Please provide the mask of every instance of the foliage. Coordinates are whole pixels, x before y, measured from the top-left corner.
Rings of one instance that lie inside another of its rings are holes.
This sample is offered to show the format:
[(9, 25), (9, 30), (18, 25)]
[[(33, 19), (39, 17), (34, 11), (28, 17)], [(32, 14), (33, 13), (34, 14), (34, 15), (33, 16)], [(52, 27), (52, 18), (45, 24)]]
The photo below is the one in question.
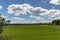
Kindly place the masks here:
[[(5, 23), (6, 25), (6, 20), (4, 20), (6, 19), (2, 17), (0, 13), (0, 35), (3, 31), (3, 29), (2, 29), (4, 25)], [(10, 22), (10, 20), (7, 21), (9, 24)]]
[(53, 20), (52, 23), (54, 25), (60, 25), (60, 20), (59, 19), (57, 20)]

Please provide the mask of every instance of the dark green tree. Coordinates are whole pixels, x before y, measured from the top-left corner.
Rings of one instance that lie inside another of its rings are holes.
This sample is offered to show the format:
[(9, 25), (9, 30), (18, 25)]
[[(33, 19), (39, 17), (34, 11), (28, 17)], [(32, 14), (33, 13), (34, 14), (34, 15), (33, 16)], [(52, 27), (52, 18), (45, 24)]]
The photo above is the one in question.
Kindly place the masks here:
[(58, 19), (52, 21), (52, 25), (60, 25), (60, 20)]

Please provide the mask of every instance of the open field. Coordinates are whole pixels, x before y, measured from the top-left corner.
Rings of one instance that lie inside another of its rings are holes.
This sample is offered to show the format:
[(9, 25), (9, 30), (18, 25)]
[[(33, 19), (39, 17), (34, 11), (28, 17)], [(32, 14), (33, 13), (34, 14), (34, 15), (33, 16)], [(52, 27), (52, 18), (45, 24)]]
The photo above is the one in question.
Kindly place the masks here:
[(5, 26), (4, 31), (2, 34), (4, 36), (8, 37), (8, 40), (60, 40), (60, 26), (56, 26), (46, 25), (17, 25), (13, 26), (7, 26), (7, 29)]

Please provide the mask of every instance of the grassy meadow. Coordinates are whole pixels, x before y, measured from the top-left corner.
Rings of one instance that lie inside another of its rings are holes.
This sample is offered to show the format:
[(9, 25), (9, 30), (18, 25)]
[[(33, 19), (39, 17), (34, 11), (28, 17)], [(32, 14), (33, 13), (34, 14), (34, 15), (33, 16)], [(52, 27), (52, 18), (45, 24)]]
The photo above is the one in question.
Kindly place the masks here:
[(60, 40), (60, 26), (56, 26), (48, 25), (16, 25), (12, 26), (7, 26), (3, 28), (4, 30), (2, 34), (4, 37), (5, 38), (6, 36), (7, 39), (5, 40)]

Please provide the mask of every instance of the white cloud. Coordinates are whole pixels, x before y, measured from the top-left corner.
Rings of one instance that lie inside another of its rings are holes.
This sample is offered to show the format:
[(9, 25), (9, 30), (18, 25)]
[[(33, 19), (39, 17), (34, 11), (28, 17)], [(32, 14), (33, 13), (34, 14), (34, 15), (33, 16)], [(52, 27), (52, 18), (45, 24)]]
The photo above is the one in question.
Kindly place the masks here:
[(5, 18), (5, 16), (0, 14), (0, 17)]
[(51, 4), (60, 5), (60, 0), (51, 0), (50, 2)]
[(26, 18), (15, 17), (13, 18), (11, 23), (22, 23), (20, 24), (25, 23), (29, 22), (24, 19)]
[(36, 20), (42, 20), (45, 19), (39, 16), (35, 16), (31, 15), (30, 18), (34, 18)]
[(29, 9), (29, 12), (32, 14), (34, 14), (37, 13), (35, 14), (39, 13), (43, 13), (49, 10), (39, 7), (34, 7), (36, 8), (33, 7)]
[(0, 10), (4, 7), (0, 6)]
[(52, 20), (59, 19), (60, 19), (60, 16), (56, 17)]
[(60, 15), (60, 10), (50, 9), (50, 10), (44, 13), (42, 13), (39, 15), (51, 17), (55, 17), (59, 15)]
[[(48, 22), (52, 21), (52, 20), (57, 18), (60, 19), (60, 10), (56, 9), (50, 9), (50, 10), (42, 8), (43, 7), (34, 7), (29, 4), (20, 4), (22, 5), (18, 4), (13, 4), (9, 6), (8, 6), (7, 10), (8, 8), (8, 13), (13, 14), (17, 16), (21, 14), (25, 15), (28, 11), (30, 14), (38, 14), (40, 16), (30, 15), (29, 18), (33, 18), (35, 20), (30, 21), (23, 18), (18, 18), (16, 17), (12, 18), (16, 21), (14, 22), (23, 23), (35, 23), (39, 22), (37, 23), (42, 22)], [(41, 16), (42, 16), (42, 17), (41, 18)], [(59, 17), (58, 18), (58, 16), (59, 16)], [(17, 22), (17, 20), (18, 20), (18, 21)]]
[(26, 19), (22, 18), (14, 17), (13, 19), (15, 20), (24, 21)]
[(30, 21), (25, 19), (26, 18), (15, 17), (13, 18), (11, 23), (19, 23), (23, 24), (26, 23), (30, 23)]
[(22, 18), (14, 17), (11, 22), (12, 23), (18, 23), (25, 24), (34, 23), (38, 23), (38, 21), (34, 20), (27, 20), (24, 18)]
[[(50, 22), (55, 19), (60, 19), (60, 10), (51, 9), (49, 10), (48, 11), (44, 13), (40, 13), (41, 16), (44, 16), (42, 17), (38, 16), (32, 15), (29, 16), (30, 19), (33, 18), (32, 20), (27, 20), (23, 18), (17, 18), (15, 17), (14, 19), (20, 20), (17, 22), (22, 23), (38, 23), (42, 22), (43, 23), (48, 22), (46, 23)], [(46, 16), (46, 17), (45, 18), (45, 16)]]
[(26, 20), (22, 21), (12, 20), (11, 24), (12, 22), (12, 24), (15, 23), (26, 24), (35, 23), (39, 23), (35, 21), (32, 21)]
[(34, 18), (35, 19), (30, 22), (33, 23), (47, 23), (52, 21), (50, 20), (48, 20), (44, 18), (39, 16), (35, 16), (31, 15), (30, 18)]
[(20, 14), (26, 14), (29, 7), (32, 7), (28, 4), (20, 4), (22, 5), (18, 4), (11, 4), (13, 5), (9, 5), (7, 9), (9, 14), (14, 14), (18, 16)]
[(43, 13), (49, 10), (39, 7), (34, 7), (29, 4), (25, 4), (27, 3), (23, 4), (19, 5), (21, 4), (13, 4), (8, 6), (7, 11), (9, 14), (13, 14), (17, 16), (20, 14), (26, 14), (28, 12), (31, 14), (39, 13)]
[(1, 17), (5, 18), (4, 14), (3, 16), (2, 14)]

